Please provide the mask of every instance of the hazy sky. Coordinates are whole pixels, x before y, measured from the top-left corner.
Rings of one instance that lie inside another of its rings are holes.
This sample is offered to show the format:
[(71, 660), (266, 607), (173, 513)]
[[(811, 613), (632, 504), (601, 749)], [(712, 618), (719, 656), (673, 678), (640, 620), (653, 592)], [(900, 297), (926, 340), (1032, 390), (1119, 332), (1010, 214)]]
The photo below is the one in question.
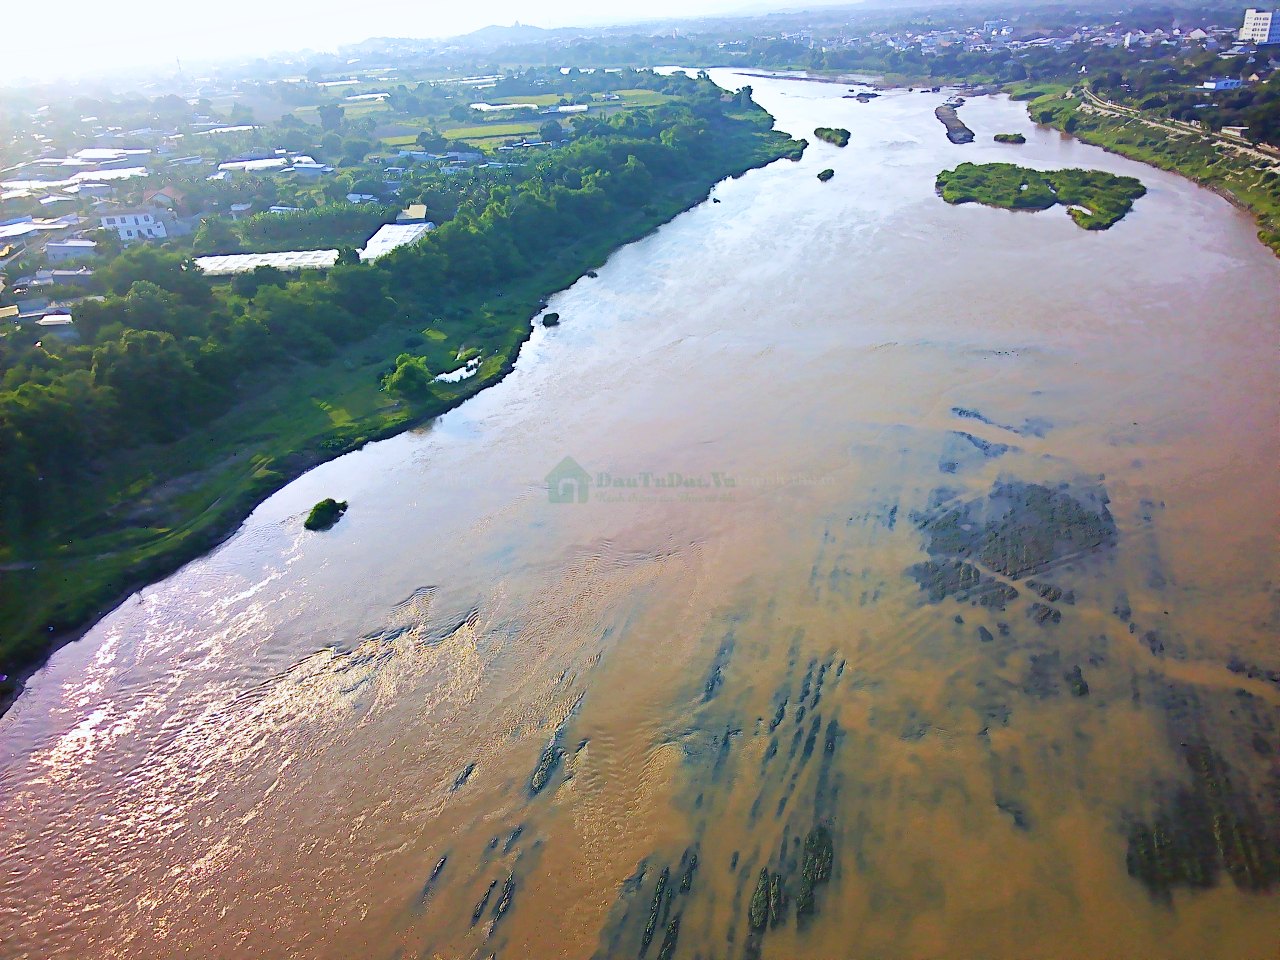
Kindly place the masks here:
[(494, 23), (508, 25), (516, 21), (543, 27), (588, 26), (663, 18), (829, 5), (850, 0), (635, 0), (607, 3), (591, 0), (444, 2), (437, 0), (378, 0), (370, 4), (345, 0), (302, 0), (293, 4), (272, 0), (215, 0), (199, 3), (189, 0), (61, 0), (49, 9), (33, 2), (4, 3), (11, 9), (0, 13), (4, 79), (11, 82), (18, 76), (33, 79), (80, 76), (117, 65), (171, 67), (175, 59), (219, 59), (309, 48), (326, 49), (375, 36), (448, 37)]

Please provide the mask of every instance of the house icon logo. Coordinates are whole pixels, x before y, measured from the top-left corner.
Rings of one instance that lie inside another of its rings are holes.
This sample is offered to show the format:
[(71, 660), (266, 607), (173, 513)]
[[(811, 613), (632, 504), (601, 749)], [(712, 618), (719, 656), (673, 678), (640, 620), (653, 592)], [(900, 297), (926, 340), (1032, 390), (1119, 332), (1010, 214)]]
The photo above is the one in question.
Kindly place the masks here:
[(553, 504), (576, 503), (587, 503), (589, 492), (590, 476), (587, 471), (571, 457), (566, 456), (546, 477), (549, 502)]

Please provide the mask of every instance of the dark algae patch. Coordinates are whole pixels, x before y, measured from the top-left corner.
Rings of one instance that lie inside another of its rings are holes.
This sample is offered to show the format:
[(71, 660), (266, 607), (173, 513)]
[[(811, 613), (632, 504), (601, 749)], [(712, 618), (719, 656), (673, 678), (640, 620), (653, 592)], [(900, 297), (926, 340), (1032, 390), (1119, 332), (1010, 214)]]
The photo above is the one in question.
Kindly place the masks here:
[(827, 882), (831, 876), (834, 857), (833, 839), (830, 830), (822, 825), (816, 825), (807, 835), (804, 842), (803, 860), (796, 899), (796, 910), (798, 916), (813, 914), (816, 908), (815, 893), (817, 887)]
[(543, 751), (529, 781), (529, 793), (531, 797), (542, 791), (550, 780), (563, 755), (563, 751), (554, 740)]
[(999, 574), (1016, 580), (1072, 557), (1115, 544), (1116, 524), (1107, 508), (1108, 500), (1103, 490), (1075, 491), (1065, 485), (1055, 488), (1017, 481), (996, 482), (988, 496), (915, 517), (925, 536), (929, 553), (935, 557), (950, 557), (980, 564)]
[(815, 129), (814, 133), (817, 138), (838, 147), (845, 147), (849, 142), (851, 134), (849, 130), (842, 128), (819, 127)]
[(341, 517), (347, 509), (348, 505), (346, 501), (336, 501), (331, 498), (326, 498), (315, 505), (304, 522), (305, 529), (313, 531), (321, 531), (330, 529)]
[(1073, 168), (1054, 171), (1037, 171), (1006, 163), (975, 164), (963, 162), (953, 170), (943, 171), (937, 176), (936, 189), (945, 201), (954, 205), (972, 202), (1009, 210), (1045, 210), (1057, 204), (1065, 205), (1075, 224), (1089, 230), (1106, 230), (1128, 214), (1135, 200), (1146, 194), (1146, 188), (1136, 178), (1119, 176), (1104, 172)]
[(1132, 822), (1128, 834), (1127, 865), (1129, 874), (1142, 882), (1155, 897), (1167, 901), (1175, 887), (1205, 888), (1215, 886), (1223, 872), (1243, 891), (1267, 891), (1280, 884), (1280, 842), (1274, 812), (1268, 820), (1252, 797), (1236, 785), (1236, 775), (1221, 755), (1205, 742), (1187, 741), (1179, 749), (1190, 775), (1190, 783), (1179, 787), (1159, 807), (1151, 819)]

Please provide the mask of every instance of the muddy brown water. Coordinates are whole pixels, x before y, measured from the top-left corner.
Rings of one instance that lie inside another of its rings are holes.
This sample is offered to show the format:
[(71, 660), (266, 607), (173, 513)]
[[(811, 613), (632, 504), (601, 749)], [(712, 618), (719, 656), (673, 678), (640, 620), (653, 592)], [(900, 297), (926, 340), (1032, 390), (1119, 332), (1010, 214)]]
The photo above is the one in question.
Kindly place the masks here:
[[(510, 378), (432, 425), (317, 468), (264, 503), (226, 545), (131, 599), (54, 659), (0, 724), (0, 957), (322, 957), (1275, 957), (1280, 899), (1219, 865), (1210, 886), (1151, 887), (1129, 874), (1134, 826), (1157, 824), (1197, 782), (1186, 751), (1207, 749), (1220, 765), (1200, 794), (1242, 816), (1264, 861), (1280, 836), (1280, 688), (1256, 670), (1276, 669), (1279, 265), (1257, 241), (1249, 218), (1193, 184), (1032, 126), (1019, 103), (973, 99), (960, 110), (978, 142), (952, 146), (932, 111), (947, 95), (893, 92), (862, 105), (840, 86), (749, 77), (758, 100), (797, 136), (821, 124), (850, 128), (853, 141), (745, 175), (553, 300), (563, 324), (534, 332)], [(1019, 593), (1000, 610), (968, 592), (937, 599), (912, 576), (949, 511), (961, 538), (1000, 512), (991, 492), (1035, 487), (1090, 509), (1104, 535), (1075, 549), (1031, 526), (1019, 533), (1050, 552), (1047, 570), (1004, 576), (985, 555), (933, 557), (940, 567), (964, 561)], [(933, 192), (935, 173), (964, 159), (1097, 168), (1140, 177), (1150, 191), (1115, 229), (1088, 234), (1059, 209), (1033, 214), (944, 205)], [(303, 532), (305, 510), (324, 495), (350, 500), (349, 513), (327, 534)], [(568, 456), (592, 479), (579, 503), (571, 470), (557, 487), (575, 502), (551, 503), (546, 476)], [(1063, 591), (1039, 617), (1031, 580)], [(1023, 147), (992, 144), (994, 132), (1026, 133)]]

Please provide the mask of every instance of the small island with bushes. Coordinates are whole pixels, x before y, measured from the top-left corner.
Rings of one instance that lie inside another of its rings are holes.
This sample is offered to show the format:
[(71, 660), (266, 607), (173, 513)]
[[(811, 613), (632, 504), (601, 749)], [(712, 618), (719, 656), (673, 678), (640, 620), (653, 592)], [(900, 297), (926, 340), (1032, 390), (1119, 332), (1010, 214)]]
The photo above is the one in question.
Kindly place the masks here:
[(556, 312), (549, 312), (543, 316), (542, 321), (544, 327), (554, 327), (559, 325), (560, 321), (560, 315)]
[(814, 132), (815, 136), (824, 141), (832, 144), (838, 147), (845, 147), (849, 142), (851, 135), (849, 130), (842, 128), (817, 127)]
[(348, 505), (346, 501), (336, 501), (331, 498), (326, 498), (315, 505), (304, 522), (305, 529), (313, 531), (321, 531), (330, 529), (341, 517), (347, 509)]
[(1025, 137), (1022, 133), (999, 133), (994, 135), (994, 141), (999, 143), (1014, 144), (1023, 144), (1027, 141)]
[(817, 179), (822, 182), (826, 182), (833, 178), (835, 174), (834, 170), (828, 167), (817, 174)]
[(936, 184), (937, 191), (946, 202), (953, 204), (976, 202), (989, 206), (1012, 210), (1044, 210), (1058, 204), (1066, 206), (1073, 221), (1086, 230), (1105, 230), (1128, 214), (1134, 201), (1146, 193), (1146, 188), (1135, 178), (1076, 168), (1053, 171), (1036, 171), (1008, 163), (973, 164), (963, 162), (953, 170), (940, 172)]

